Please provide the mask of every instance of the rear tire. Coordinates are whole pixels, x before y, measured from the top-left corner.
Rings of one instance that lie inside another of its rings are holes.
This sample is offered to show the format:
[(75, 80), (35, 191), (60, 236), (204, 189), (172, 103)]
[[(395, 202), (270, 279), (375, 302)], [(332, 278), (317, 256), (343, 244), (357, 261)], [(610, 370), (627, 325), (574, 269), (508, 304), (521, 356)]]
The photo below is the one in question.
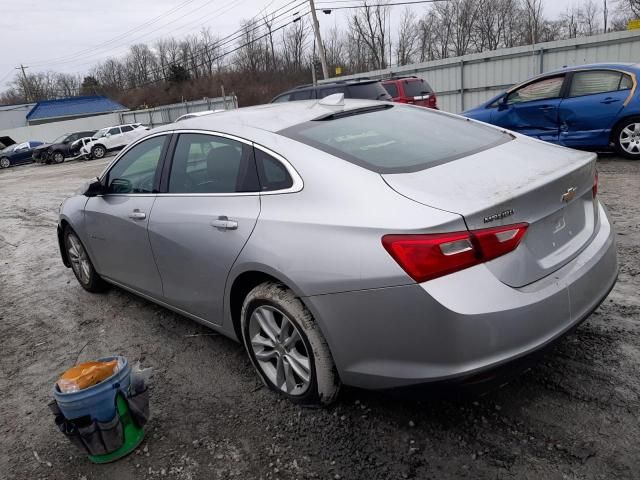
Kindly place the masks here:
[(4, 157), (2, 158), (0, 158), (0, 168), (7, 168), (10, 166), (10, 162), (8, 158)]
[(102, 158), (106, 155), (106, 148), (100, 145), (98, 145), (91, 148), (91, 158), (97, 159), (101, 159)]
[(616, 152), (627, 159), (636, 160), (640, 160), (640, 116), (626, 118), (614, 128), (613, 135), (613, 139)]
[(327, 343), (310, 313), (301, 301), (284, 285), (273, 282), (266, 282), (252, 289), (245, 299), (241, 311), (241, 326), (243, 342), (253, 365), (264, 384), (269, 388), (295, 403), (307, 405), (327, 405), (334, 401), (338, 394), (340, 386), (339, 377)]
[(82, 243), (79, 238), (71, 228), (67, 227), (64, 233), (64, 242), (66, 253), (75, 276), (82, 287), (86, 290), (93, 293), (101, 292), (107, 289), (108, 285), (97, 273)]

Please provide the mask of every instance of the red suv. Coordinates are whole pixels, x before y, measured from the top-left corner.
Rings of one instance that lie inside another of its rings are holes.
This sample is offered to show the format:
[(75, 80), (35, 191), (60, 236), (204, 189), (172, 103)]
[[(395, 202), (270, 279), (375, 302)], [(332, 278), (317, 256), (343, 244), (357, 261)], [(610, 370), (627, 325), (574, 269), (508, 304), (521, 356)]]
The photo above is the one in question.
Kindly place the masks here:
[(414, 76), (409, 77), (399, 77), (383, 80), (382, 84), (392, 98), (394, 102), (413, 104), (438, 110), (436, 94), (428, 83), (424, 80)]

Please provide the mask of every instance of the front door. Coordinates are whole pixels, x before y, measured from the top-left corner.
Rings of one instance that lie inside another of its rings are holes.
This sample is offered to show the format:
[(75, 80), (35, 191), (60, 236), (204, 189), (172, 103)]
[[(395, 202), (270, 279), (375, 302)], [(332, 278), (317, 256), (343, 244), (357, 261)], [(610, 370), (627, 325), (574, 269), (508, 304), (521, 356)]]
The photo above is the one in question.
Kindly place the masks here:
[(163, 282), (165, 301), (172, 305), (213, 324), (222, 324), (224, 289), (229, 271), (253, 231), (261, 207), (256, 170), (250, 146), (229, 138), (197, 133), (183, 133), (178, 138), (165, 193), (159, 194), (149, 220), (149, 238)]
[(95, 266), (99, 274), (140, 292), (158, 298), (162, 297), (162, 284), (150, 247), (147, 230), (149, 219), (156, 200), (155, 186), (159, 179), (159, 167), (167, 135), (161, 135), (143, 141), (125, 153), (114, 165), (107, 174), (106, 181), (107, 186), (105, 194), (88, 199), (85, 208), (85, 217), (90, 249)]
[(611, 129), (615, 123), (630, 93), (633, 83), (630, 76), (619, 71), (607, 70), (586, 70), (573, 73), (567, 96), (561, 103), (559, 108), (560, 140), (561, 144), (572, 147), (608, 147)]
[(558, 110), (561, 100), (561, 94), (565, 76), (561, 75), (537, 80), (521, 87), (509, 93), (504, 102), (500, 103), (492, 115), (492, 123), (542, 140), (557, 142), (559, 134)]

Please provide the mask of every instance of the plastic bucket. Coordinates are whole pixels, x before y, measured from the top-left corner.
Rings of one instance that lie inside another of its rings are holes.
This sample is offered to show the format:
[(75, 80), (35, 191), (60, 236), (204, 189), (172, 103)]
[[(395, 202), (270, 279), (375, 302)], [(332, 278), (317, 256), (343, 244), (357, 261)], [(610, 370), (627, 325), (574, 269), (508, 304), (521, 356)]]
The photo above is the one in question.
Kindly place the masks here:
[(77, 392), (67, 393), (61, 392), (56, 384), (53, 390), (53, 394), (64, 417), (71, 420), (85, 416), (89, 416), (93, 419), (102, 422), (110, 421), (116, 415), (116, 395), (121, 391), (126, 398), (129, 389), (131, 369), (126, 358), (122, 357), (104, 357), (98, 361), (110, 361), (116, 359), (122, 364), (121, 369), (110, 377), (95, 385)]

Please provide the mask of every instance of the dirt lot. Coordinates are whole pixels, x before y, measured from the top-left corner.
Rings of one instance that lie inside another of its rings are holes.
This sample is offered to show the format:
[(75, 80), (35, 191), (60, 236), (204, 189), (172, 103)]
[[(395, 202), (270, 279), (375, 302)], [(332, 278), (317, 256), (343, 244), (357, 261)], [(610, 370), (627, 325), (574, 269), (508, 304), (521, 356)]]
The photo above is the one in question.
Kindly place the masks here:
[[(377, 479), (522, 478), (538, 479), (639, 478), (640, 460), (640, 164), (607, 157), (600, 160), (600, 193), (616, 224), (621, 270), (618, 285), (596, 313), (531, 371), (506, 386), (485, 396), (444, 400), (400, 398), (351, 389), (343, 390), (336, 405), (323, 410), (297, 408), (261, 387), (240, 346), (160, 307), (113, 287), (105, 296), (86, 293), (59, 260), (55, 230), (58, 205), (86, 179), (98, 173), (108, 161), (71, 162), (58, 166), (21, 166), (0, 172), (0, 393), (0, 479), (95, 479), (170, 478), (184, 479), (271, 478)], [(151, 421), (143, 449), (116, 463), (95, 467), (73, 449), (56, 429), (47, 407), (56, 376), (73, 362), (84, 345), (81, 361), (117, 352), (154, 368)]]

